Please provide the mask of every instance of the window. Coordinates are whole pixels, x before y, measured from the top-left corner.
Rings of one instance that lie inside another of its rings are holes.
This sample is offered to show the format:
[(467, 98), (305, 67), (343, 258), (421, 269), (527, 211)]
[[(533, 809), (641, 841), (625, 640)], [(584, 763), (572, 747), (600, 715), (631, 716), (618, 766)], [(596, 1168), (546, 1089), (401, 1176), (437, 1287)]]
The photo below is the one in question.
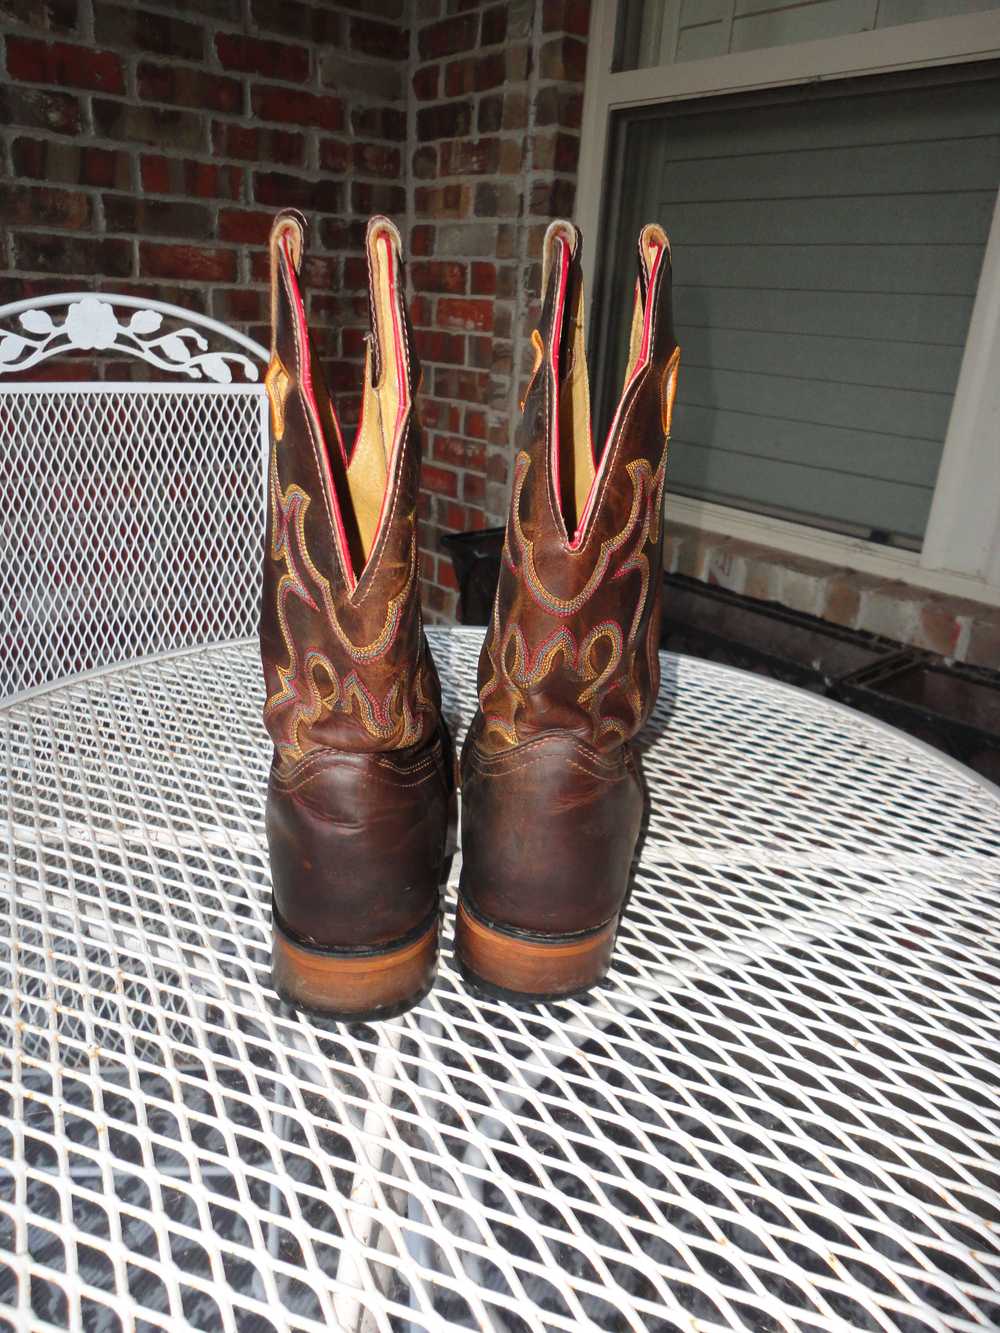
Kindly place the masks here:
[(679, 494), (793, 520), (873, 541), (918, 549), (924, 536), (1000, 179), (1000, 63), (984, 63), (697, 100), (618, 112), (612, 124), (605, 235), (596, 348), (601, 369), (599, 411), (606, 416), (621, 386), (634, 272), (634, 238), (644, 220), (662, 221), (675, 244), (675, 307), (683, 369), (671, 445), (670, 489)]

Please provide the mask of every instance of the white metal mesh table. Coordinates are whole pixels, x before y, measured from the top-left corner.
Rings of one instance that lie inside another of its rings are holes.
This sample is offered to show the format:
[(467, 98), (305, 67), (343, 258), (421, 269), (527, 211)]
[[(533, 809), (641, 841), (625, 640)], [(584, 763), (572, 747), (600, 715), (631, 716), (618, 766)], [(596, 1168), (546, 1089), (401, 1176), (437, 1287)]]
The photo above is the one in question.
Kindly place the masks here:
[[(387, 1024), (346, 1026), (295, 1015), (268, 989), (269, 889), (261, 813), (269, 747), (261, 727), (257, 645), (244, 643), (163, 657), (37, 692), (0, 712), (8, 823), (0, 831), (4, 893), (0, 928), (0, 1323), (20, 1329), (402, 1330), (965, 1329), (1000, 1326), (1000, 800), (971, 774), (886, 728), (806, 694), (701, 661), (669, 658), (644, 757), (654, 811), (610, 982), (587, 1000), (524, 1009), (470, 997), (455, 974), (447, 942), (436, 988), (416, 1010)], [(432, 631), (450, 717), (459, 736), (472, 713), (478, 631)]]

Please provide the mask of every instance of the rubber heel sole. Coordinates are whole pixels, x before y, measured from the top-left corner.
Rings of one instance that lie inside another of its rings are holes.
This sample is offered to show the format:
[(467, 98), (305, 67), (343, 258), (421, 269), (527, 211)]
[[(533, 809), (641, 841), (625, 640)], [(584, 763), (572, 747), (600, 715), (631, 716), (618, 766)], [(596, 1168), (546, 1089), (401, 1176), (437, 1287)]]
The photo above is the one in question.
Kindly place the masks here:
[(354, 1021), (378, 1020), (399, 1015), (425, 996), (433, 983), (437, 964), (439, 925), (437, 918), (422, 935), (377, 952), (363, 953), (312, 948), (293, 940), (276, 922), (272, 931), (272, 983), (282, 1000), (300, 1010), (322, 1017)]
[(473, 987), (496, 997), (524, 1003), (568, 998), (586, 992), (602, 981), (609, 969), (617, 927), (617, 919), (596, 931), (578, 935), (549, 937), (511, 932), (495, 925), (489, 925), (475, 915), (460, 900), (457, 911), (455, 934), (456, 957), (463, 976)]

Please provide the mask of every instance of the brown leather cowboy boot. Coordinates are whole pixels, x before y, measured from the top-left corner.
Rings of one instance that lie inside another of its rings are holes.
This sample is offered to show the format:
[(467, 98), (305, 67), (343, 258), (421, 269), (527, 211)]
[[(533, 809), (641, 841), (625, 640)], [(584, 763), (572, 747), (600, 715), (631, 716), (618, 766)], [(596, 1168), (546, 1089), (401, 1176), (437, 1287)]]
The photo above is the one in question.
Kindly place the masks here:
[(577, 993), (599, 982), (608, 968), (644, 809), (642, 781), (629, 743), (650, 713), (659, 685), (658, 648), (661, 612), (662, 504), (666, 450), (680, 354), (672, 329), (669, 242), (659, 226), (645, 226), (639, 240), (639, 269), (625, 386), (600, 458), (592, 446), (578, 229), (566, 222), (554, 222), (544, 238), (542, 323), (534, 335), (536, 363), (519, 423), (511, 505), (493, 618), (479, 662), (479, 705), (462, 756), (462, 873), (456, 932), (457, 957), (467, 980), (490, 992), (513, 998), (546, 999)]
[(372, 330), (366, 357), (361, 424), (349, 453), (310, 344), (300, 284), (305, 221), (295, 213), (283, 213), (271, 231), (273, 353), (266, 377), (273, 429), (260, 637), (267, 696), (263, 719), (276, 747), (267, 794), (266, 818), (273, 886), (273, 982), (282, 998), (301, 1008), (339, 1017), (386, 1017), (424, 995), (433, 980), (438, 946), (439, 893), (452, 781), (451, 746), (439, 712), (438, 680), (423, 633), (418, 592), (416, 510), (421, 440), (412, 401), (419, 374), (403, 299), (399, 232), (386, 217), (374, 217), (367, 230)]

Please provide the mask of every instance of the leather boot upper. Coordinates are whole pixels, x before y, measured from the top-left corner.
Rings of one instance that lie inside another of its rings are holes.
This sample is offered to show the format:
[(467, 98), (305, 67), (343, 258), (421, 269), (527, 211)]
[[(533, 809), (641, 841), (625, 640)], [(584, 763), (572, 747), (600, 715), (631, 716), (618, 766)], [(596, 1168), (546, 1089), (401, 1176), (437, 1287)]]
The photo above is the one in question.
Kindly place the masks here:
[(629, 363), (621, 399), (603, 452), (596, 456), (592, 440), (584, 340), (580, 231), (569, 223), (555, 222), (545, 238), (541, 321), (535, 334), (536, 362), (517, 431), (512, 496), (493, 617), (480, 658), (479, 691), (481, 713), (473, 740), (483, 754), (497, 754), (555, 730), (570, 734), (599, 751), (611, 750), (631, 738), (644, 723), (657, 693), (664, 471), (679, 357), (672, 321), (669, 242), (659, 226), (647, 226), (641, 234)]
[(325, 951), (378, 951), (431, 928), (436, 918), (452, 785), (452, 747), (439, 715), (439, 685), (422, 629), (418, 584), (416, 515), (421, 433), (412, 402), (419, 376), (403, 296), (399, 232), (386, 218), (372, 218), (366, 237), (372, 324), (365, 365), (361, 425), (348, 448), (311, 348), (301, 286), (304, 222), (296, 213), (279, 215), (271, 236), (273, 344), (266, 382), (272, 421), (260, 642), (267, 694), (263, 719), (276, 747), (265, 810), (276, 925), (296, 943)]
[(275, 745), (279, 765), (287, 769), (318, 746), (357, 752), (397, 751), (422, 746), (438, 732), (439, 688), (422, 632), (418, 583), (416, 514), (421, 430), (412, 405), (419, 372), (403, 300), (399, 234), (388, 218), (372, 218), (367, 235), (373, 332), (366, 357), (362, 425), (349, 451), (309, 342), (301, 283), (304, 223), (297, 213), (280, 214), (271, 233), (273, 353), (266, 378), (273, 427), (268, 486), (268, 511), (260, 634), (267, 697), (263, 718)]

